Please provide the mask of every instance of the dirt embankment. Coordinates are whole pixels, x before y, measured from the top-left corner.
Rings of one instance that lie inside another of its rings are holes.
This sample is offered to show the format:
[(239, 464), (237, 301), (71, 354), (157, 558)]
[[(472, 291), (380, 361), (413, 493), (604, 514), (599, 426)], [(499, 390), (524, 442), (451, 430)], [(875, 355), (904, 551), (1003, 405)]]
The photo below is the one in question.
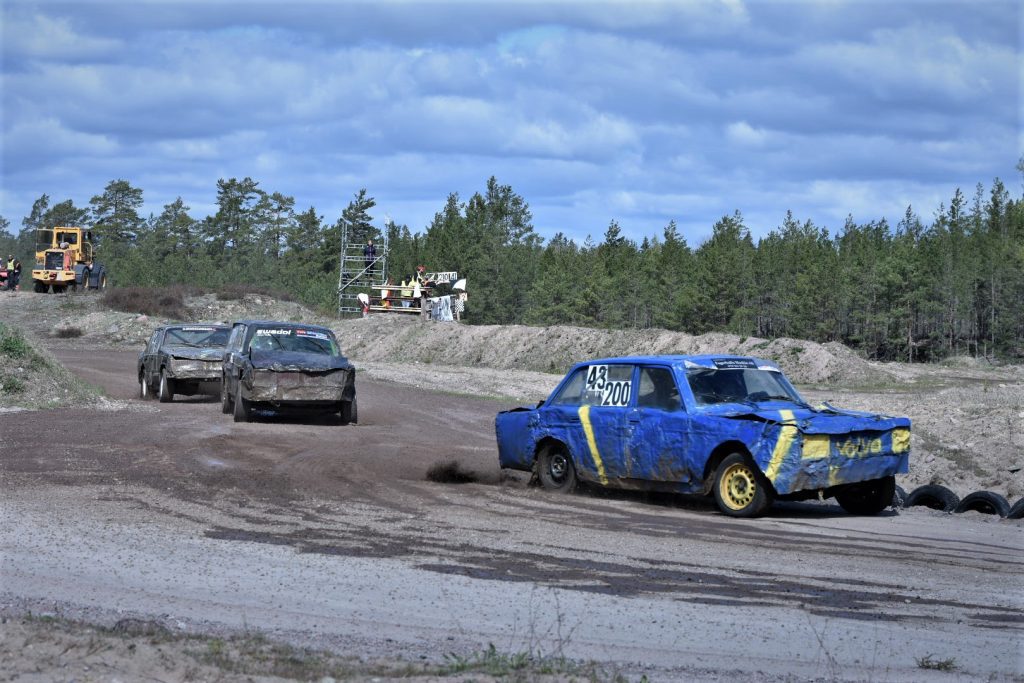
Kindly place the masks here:
[(377, 361), (411, 362), (526, 370), (562, 374), (571, 364), (590, 358), (629, 355), (686, 354), (718, 353), (756, 356), (778, 362), (794, 382), (805, 384), (863, 384), (891, 380), (891, 374), (883, 368), (865, 361), (848, 348), (838, 343), (821, 344), (784, 338), (771, 340), (716, 333), (697, 336), (663, 330), (607, 330), (566, 326), (535, 327), (518, 325), (502, 326), (479, 326), (433, 323), (397, 316), (377, 315), (369, 318), (335, 322), (333, 326), (348, 352), (355, 358)]

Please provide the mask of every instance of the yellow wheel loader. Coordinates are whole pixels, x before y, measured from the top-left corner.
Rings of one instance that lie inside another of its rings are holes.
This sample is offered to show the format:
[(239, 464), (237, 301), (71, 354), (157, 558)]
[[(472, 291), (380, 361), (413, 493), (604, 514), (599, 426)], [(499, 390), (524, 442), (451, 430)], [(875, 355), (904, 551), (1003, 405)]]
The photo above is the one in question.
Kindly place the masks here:
[(56, 293), (63, 292), (67, 289), (104, 289), (107, 282), (107, 275), (104, 265), (95, 261), (91, 231), (78, 227), (63, 226), (50, 229), (41, 229), (37, 231), (36, 243), (36, 264), (32, 271), (35, 292), (42, 293), (52, 291)]

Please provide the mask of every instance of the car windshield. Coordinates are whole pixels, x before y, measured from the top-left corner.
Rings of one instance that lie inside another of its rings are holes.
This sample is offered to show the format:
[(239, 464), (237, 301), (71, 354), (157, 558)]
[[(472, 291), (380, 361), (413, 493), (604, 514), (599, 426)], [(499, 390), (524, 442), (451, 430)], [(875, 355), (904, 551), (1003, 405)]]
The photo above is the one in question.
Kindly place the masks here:
[(720, 403), (741, 403), (756, 404), (769, 401), (785, 401), (801, 405), (807, 405), (780, 372), (752, 368), (728, 369), (695, 368), (687, 371), (687, 378), (697, 403), (704, 405)]
[(163, 343), (166, 345), (177, 346), (206, 347), (222, 347), (226, 345), (229, 333), (229, 329), (201, 326), (189, 326), (185, 327), (168, 329)]
[(340, 350), (333, 336), (324, 331), (301, 328), (259, 328), (255, 332), (250, 343), (250, 350), (269, 353), (283, 351), (307, 353), (334, 356), (340, 356)]

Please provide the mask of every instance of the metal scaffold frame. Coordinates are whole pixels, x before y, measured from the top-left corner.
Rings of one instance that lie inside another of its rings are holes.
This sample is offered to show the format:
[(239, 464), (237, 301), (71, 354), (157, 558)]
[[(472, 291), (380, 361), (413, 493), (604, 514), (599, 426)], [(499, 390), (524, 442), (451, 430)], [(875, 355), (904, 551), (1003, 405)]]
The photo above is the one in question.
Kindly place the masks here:
[(389, 247), (387, 230), (383, 230), (379, 244), (375, 244), (376, 252), (375, 258), (368, 262), (364, 256), (365, 239), (350, 233), (351, 227), (346, 221), (341, 227), (341, 243), (339, 267), (338, 298), (338, 315), (357, 313), (361, 313), (361, 305), (358, 299), (360, 292), (369, 296), (374, 288), (381, 288), (388, 279), (387, 258)]

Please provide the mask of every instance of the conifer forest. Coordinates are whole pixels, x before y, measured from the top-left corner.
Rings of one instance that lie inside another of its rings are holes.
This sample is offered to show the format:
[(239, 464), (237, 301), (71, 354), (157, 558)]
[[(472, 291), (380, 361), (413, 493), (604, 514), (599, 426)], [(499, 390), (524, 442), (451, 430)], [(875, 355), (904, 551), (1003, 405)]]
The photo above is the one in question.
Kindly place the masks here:
[(263, 188), (252, 178), (218, 180), (215, 214), (195, 217), (182, 197), (165, 206), (158, 215), (142, 216), (143, 191), (124, 180), (113, 180), (84, 206), (40, 195), (16, 234), (7, 218), (0, 218), (0, 251), (32, 261), (35, 229), (60, 225), (91, 227), (99, 254), (116, 286), (220, 286), (240, 283), (287, 294), (324, 311), (336, 307), (341, 234), (344, 225), (351, 239), (388, 241), (388, 270), (396, 284), (422, 263), (430, 270), (456, 271), (469, 282), (465, 321), (472, 324), (576, 325), (609, 328), (662, 328), (696, 334), (717, 331), (762, 338), (788, 337), (846, 344), (871, 359), (932, 363), (958, 354), (1012, 362), (1024, 361), (1024, 202), (996, 178), (988, 188), (979, 183), (969, 195), (955, 188), (948, 201), (921, 214), (911, 206), (894, 226), (883, 219), (824, 227), (789, 212), (756, 240), (739, 210), (716, 221), (704, 243), (690, 244), (672, 221), (638, 243), (625, 237), (615, 219), (580, 244), (561, 232), (546, 240), (535, 232), (527, 200), (493, 178), (467, 200), (451, 193), (422, 232), (394, 222), (374, 228), (376, 202), (365, 189), (358, 190), (339, 217), (324, 218), (314, 207), (298, 208), (295, 198)]

